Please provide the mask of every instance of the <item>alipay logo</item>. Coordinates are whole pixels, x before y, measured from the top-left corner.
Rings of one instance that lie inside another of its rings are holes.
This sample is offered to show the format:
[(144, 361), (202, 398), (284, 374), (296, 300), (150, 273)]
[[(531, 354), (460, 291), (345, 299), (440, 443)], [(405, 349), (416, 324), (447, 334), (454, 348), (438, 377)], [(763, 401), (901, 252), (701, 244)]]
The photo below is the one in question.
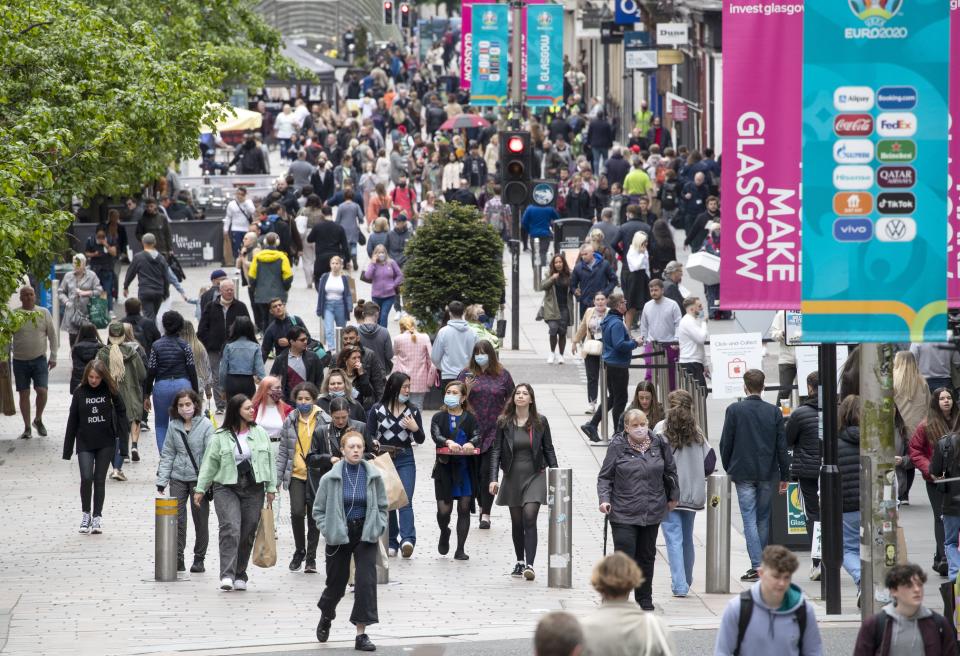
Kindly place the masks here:
[(834, 106), (838, 111), (849, 112), (859, 112), (871, 110), (874, 104), (874, 93), (872, 88), (861, 86), (845, 86), (836, 88), (834, 95)]

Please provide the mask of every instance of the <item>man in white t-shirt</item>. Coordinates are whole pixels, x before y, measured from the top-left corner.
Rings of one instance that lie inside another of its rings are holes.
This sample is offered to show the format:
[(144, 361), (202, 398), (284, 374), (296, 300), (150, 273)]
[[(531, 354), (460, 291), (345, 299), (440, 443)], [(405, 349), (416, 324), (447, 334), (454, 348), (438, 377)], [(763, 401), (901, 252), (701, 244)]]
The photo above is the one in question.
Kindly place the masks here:
[(704, 345), (709, 336), (706, 323), (702, 318), (703, 307), (700, 299), (694, 296), (690, 296), (683, 300), (684, 315), (681, 319), (677, 331), (677, 336), (679, 343), (679, 362), (682, 369), (690, 374), (701, 386), (706, 387), (705, 374), (704, 376), (706, 360)]
[(240, 187), (236, 189), (234, 200), (230, 201), (226, 207), (224, 221), (224, 234), (229, 236), (231, 243), (234, 259), (238, 256), (245, 235), (249, 230), (251, 224), (255, 222), (255, 206), (247, 197), (247, 192), (245, 188)]

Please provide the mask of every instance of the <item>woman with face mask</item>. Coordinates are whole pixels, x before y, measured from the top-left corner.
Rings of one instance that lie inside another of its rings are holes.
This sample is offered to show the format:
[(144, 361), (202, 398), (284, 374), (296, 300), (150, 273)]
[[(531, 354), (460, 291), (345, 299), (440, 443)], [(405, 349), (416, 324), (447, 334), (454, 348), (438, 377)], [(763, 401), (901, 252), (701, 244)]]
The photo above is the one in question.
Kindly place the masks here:
[[(304, 573), (316, 573), (316, 553), (319, 540), (319, 533), (314, 523), (307, 520), (314, 497), (314, 492), (308, 481), (307, 455), (313, 442), (322, 430), (331, 420), (330, 416), (315, 404), (319, 390), (311, 383), (305, 382), (297, 385), (291, 393), (295, 406), (285, 419), (280, 433), (276, 460), (277, 480), (290, 494), (290, 516), (295, 545), (295, 552), (289, 566), (290, 571), (299, 571), (305, 560)], [(304, 529), (305, 521), (307, 526), (305, 535)]]
[(351, 420), (355, 420), (365, 424), (367, 417), (367, 412), (355, 397), (352, 384), (344, 370), (334, 367), (329, 369), (323, 382), (320, 387), (320, 394), (316, 402), (327, 414), (332, 415), (331, 402), (337, 399), (343, 399), (347, 402), (349, 409), (349, 416)]
[(457, 507), (457, 547), (454, 557), (457, 561), (470, 559), (464, 549), (469, 529), (470, 515), (475, 509), (474, 499), (479, 490), (478, 459), (481, 436), (476, 418), (468, 409), (468, 390), (465, 383), (458, 381), (449, 382), (444, 391), (444, 405), (433, 417), (431, 423), (431, 436), (437, 448), (437, 455), (432, 476), (434, 482), (437, 505), (437, 518), (440, 529), (438, 552), (443, 556), (449, 552), (451, 530), (449, 526), (455, 502)]
[(615, 550), (623, 552), (632, 558), (642, 570), (644, 581), (635, 591), (635, 598), (643, 610), (653, 611), (652, 584), (656, 554), (656, 542), (660, 524), (666, 516), (676, 508), (680, 495), (676, 465), (671, 447), (665, 438), (652, 433), (649, 428), (647, 416), (641, 410), (631, 409), (624, 414), (624, 431), (618, 433), (612, 438), (598, 476), (597, 486), (601, 513), (609, 516)]
[(315, 496), (319, 481), (342, 457), (339, 446), (341, 438), (348, 432), (357, 432), (364, 436), (366, 442), (366, 424), (350, 417), (351, 406), (345, 398), (336, 398), (329, 402), (330, 413), (330, 422), (320, 427), (315, 433), (307, 458), (307, 472), (311, 493)]
[(380, 308), (379, 324), (385, 328), (388, 324), (389, 315), (404, 279), (403, 274), (398, 264), (389, 257), (385, 245), (381, 244), (374, 248), (373, 256), (364, 273), (364, 279), (372, 284), (371, 298)]
[(474, 347), (469, 366), (458, 375), (458, 380), (465, 383), (469, 392), (471, 408), (481, 434), (478, 497), (480, 504), (480, 516), (479, 529), (490, 529), (490, 516), (494, 498), (489, 492), (491, 448), (496, 437), (498, 417), (513, 393), (515, 385), (510, 372), (501, 365), (495, 348), (487, 340), (478, 340)]
[(406, 374), (395, 372), (388, 377), (381, 401), (373, 406), (369, 411), (366, 428), (367, 443), (369, 450), (390, 453), (410, 503), (405, 507), (390, 512), (388, 556), (396, 556), (398, 549), (404, 558), (411, 558), (416, 542), (413, 502), (416, 478), (416, 470), (413, 446), (424, 442), (425, 436), (420, 409), (410, 403), (410, 379)]
[[(517, 561), (510, 575), (531, 581), (535, 579), (534, 563), (538, 546), (537, 519), (540, 506), (546, 503), (546, 467), (556, 468), (558, 464), (548, 421), (537, 412), (534, 393), (530, 384), (522, 383), (515, 388), (500, 417), (490, 460), (490, 482), (488, 488), (491, 495), (497, 494), (497, 505), (510, 507), (513, 543)], [(504, 471), (502, 488), (497, 481), (500, 468)]]
[(170, 496), (177, 498), (178, 556), (177, 571), (185, 571), (184, 553), (187, 534), (187, 505), (189, 504), (195, 533), (194, 558), (190, 571), (194, 573), (205, 572), (204, 561), (209, 539), (208, 525), (209, 503), (205, 498), (198, 505), (189, 503), (198, 479), (199, 470), (214, 430), (211, 421), (202, 414), (202, 402), (198, 394), (186, 388), (176, 394), (169, 409), (170, 420), (157, 472), (156, 489), (162, 496), (169, 485)]

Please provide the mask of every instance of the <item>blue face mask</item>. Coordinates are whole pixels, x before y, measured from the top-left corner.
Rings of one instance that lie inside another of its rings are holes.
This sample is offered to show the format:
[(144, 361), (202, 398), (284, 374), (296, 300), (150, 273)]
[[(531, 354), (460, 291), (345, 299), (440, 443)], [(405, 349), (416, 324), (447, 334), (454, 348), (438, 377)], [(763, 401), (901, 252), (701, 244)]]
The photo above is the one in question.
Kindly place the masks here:
[(474, 356), (474, 360), (478, 366), (482, 367), (486, 367), (489, 363), (489, 355), (481, 353)]
[(333, 398), (344, 398), (345, 396), (345, 391), (329, 391), (329, 396)]
[(444, 403), (447, 407), (452, 408), (458, 407), (460, 404), (460, 397), (456, 395), (448, 395), (450, 394), (444, 396)]
[(398, 394), (398, 400), (402, 403), (406, 403), (409, 401), (410, 397), (408, 394)]
[(313, 403), (298, 403), (296, 407), (300, 414), (304, 416), (309, 416), (315, 406)]

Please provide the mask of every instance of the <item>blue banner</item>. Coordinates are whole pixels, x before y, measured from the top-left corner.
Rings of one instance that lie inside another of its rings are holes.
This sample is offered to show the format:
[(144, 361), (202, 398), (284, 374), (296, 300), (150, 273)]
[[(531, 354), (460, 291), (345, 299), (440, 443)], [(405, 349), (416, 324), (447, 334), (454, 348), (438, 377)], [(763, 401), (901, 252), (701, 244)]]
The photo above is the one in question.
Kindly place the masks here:
[(508, 17), (509, 7), (505, 4), (479, 4), (473, 7), (472, 22), (472, 67), (470, 104), (476, 106), (503, 106), (507, 104), (508, 94), (508, 76), (509, 38)]
[[(946, 341), (946, 259), (947, 209), (943, 183), (947, 178), (947, 136), (950, 3), (939, 0), (809, 0), (804, 5), (802, 286), (803, 340), (818, 342), (891, 342)], [(760, 204), (756, 221), (776, 221), (765, 215)], [(752, 164), (741, 157), (740, 169)]]
[(527, 64), (526, 105), (533, 107), (559, 107), (563, 101), (563, 6), (551, 4), (538, 5), (528, 4), (527, 9)]
[(639, 5), (637, 0), (615, 0), (615, 24), (632, 25), (636, 23), (641, 22)]

